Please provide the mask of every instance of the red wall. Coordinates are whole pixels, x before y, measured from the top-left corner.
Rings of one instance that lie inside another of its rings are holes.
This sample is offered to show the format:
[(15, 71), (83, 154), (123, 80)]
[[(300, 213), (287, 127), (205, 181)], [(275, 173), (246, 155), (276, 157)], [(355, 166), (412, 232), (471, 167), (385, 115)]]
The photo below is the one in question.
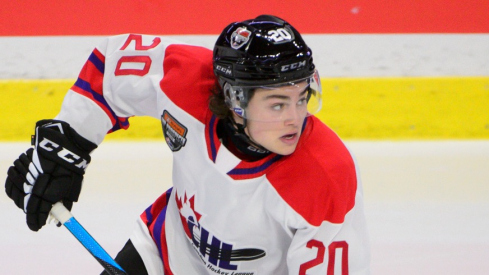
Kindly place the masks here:
[(489, 33), (489, 0), (322, 0), (243, 0), (239, 1), (189, 0), (156, 1), (148, 0), (38, 0), (25, 0), (21, 1), (1, 0), (0, 19), (0, 36), (77, 35), (107, 35), (131, 32), (157, 34), (217, 34), (230, 22), (248, 19), (264, 13), (277, 15), (287, 20), (303, 33)]

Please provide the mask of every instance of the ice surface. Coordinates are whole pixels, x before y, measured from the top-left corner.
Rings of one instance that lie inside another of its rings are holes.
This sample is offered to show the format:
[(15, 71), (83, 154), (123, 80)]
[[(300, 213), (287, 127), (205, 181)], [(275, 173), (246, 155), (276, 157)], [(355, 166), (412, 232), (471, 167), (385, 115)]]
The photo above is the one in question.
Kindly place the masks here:
[[(427, 274), (489, 274), (489, 167), (489, 141), (370, 142), (350, 141), (346, 143), (355, 155), (360, 165), (364, 185), (366, 211), (372, 246), (372, 274), (394, 274), (398, 275)], [(164, 191), (171, 186), (171, 155), (163, 142), (127, 143), (105, 142), (93, 153), (93, 160), (88, 169), (79, 203), (75, 204), (73, 213), (78, 220), (112, 256), (116, 255), (131, 233), (136, 220), (140, 213)], [(70, 234), (66, 229), (50, 224), (36, 233), (30, 231), (25, 224), (24, 215), (2, 191), (0, 197), (0, 252), (1, 274), (100, 274), (101, 267)], [(0, 143), (0, 169), (5, 177), (8, 167), (16, 157), (30, 145), (26, 143)]]

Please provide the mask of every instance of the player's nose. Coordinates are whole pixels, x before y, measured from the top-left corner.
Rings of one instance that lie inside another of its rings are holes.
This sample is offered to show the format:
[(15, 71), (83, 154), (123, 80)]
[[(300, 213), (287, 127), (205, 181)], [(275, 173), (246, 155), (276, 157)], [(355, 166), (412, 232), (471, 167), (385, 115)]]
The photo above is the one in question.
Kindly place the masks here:
[(302, 108), (301, 108), (297, 106), (293, 105), (288, 108), (287, 109), (284, 115), (285, 115), (285, 120), (284, 118), (285, 124), (286, 125), (291, 125), (295, 126), (300, 124), (301, 123), (301, 119), (303, 116), (302, 112), (303, 114)]

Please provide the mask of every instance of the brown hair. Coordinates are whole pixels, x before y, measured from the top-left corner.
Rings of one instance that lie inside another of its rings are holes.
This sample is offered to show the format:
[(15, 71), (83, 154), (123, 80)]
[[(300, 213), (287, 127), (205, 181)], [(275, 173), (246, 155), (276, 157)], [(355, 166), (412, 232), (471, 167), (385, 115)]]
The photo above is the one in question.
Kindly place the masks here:
[(211, 112), (217, 116), (218, 118), (223, 119), (231, 115), (231, 112), (229, 108), (225, 102), (224, 93), (218, 83), (216, 83), (216, 84), (211, 90), (211, 94), (208, 101), (208, 106)]

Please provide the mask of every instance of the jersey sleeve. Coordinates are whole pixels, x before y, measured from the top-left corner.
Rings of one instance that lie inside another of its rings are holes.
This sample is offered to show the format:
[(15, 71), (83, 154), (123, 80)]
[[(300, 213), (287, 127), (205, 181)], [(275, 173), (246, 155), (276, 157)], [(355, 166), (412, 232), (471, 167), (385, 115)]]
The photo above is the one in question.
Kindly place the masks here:
[(287, 261), (289, 274), (297, 274), (301, 275), (310, 274), (326, 274), (361, 275), (370, 274), (370, 247), (367, 234), (365, 217), (363, 211), (363, 196), (360, 189), (356, 192), (355, 205), (348, 213), (345, 217), (343, 223), (332, 223), (324, 220), (319, 226), (306, 226), (296, 231), (288, 251)]
[(287, 266), (290, 274), (343, 274), (369, 274), (369, 259), (370, 251), (363, 205), (363, 192), (358, 168), (353, 156), (336, 134), (316, 118), (310, 117), (308, 121), (301, 140), (295, 153), (288, 156), (289, 160), (284, 162), (272, 172), (267, 175), (280, 197), (287, 206), (283, 215), (276, 220), (282, 221), (286, 217), (283, 222), (285, 231), (290, 232), (292, 239), (287, 252)]
[[(67, 122), (82, 136), (97, 144), (101, 143), (106, 134), (129, 127), (129, 118), (133, 116), (148, 116), (160, 119), (162, 110), (168, 104), (172, 104), (171, 98), (176, 96), (177, 91), (172, 87), (178, 87), (177, 80), (185, 79), (187, 67), (181, 66), (183, 62), (190, 63), (194, 61), (183, 59), (192, 57), (190, 53), (185, 56), (180, 52), (191, 52), (197, 55), (204, 55), (206, 62), (211, 61), (212, 51), (203, 48), (192, 46), (194, 50), (187, 50), (192, 47), (174, 40), (156, 36), (132, 34), (126, 34), (107, 38), (93, 50), (79, 74), (78, 78), (65, 97), (59, 113), (56, 118)], [(172, 85), (167, 85), (168, 91), (164, 91), (160, 84), (164, 82), (166, 78), (172, 79)], [(212, 72), (212, 65), (210, 64), (195, 67)], [(185, 48), (179, 51), (167, 51), (171, 48), (176, 49)], [(178, 62), (165, 62), (168, 58)], [(166, 66), (172, 66), (175, 68), (163, 68)], [(201, 90), (210, 90), (207, 86)], [(167, 52), (174, 52), (170, 57)], [(196, 75), (201, 75), (197, 71)]]

